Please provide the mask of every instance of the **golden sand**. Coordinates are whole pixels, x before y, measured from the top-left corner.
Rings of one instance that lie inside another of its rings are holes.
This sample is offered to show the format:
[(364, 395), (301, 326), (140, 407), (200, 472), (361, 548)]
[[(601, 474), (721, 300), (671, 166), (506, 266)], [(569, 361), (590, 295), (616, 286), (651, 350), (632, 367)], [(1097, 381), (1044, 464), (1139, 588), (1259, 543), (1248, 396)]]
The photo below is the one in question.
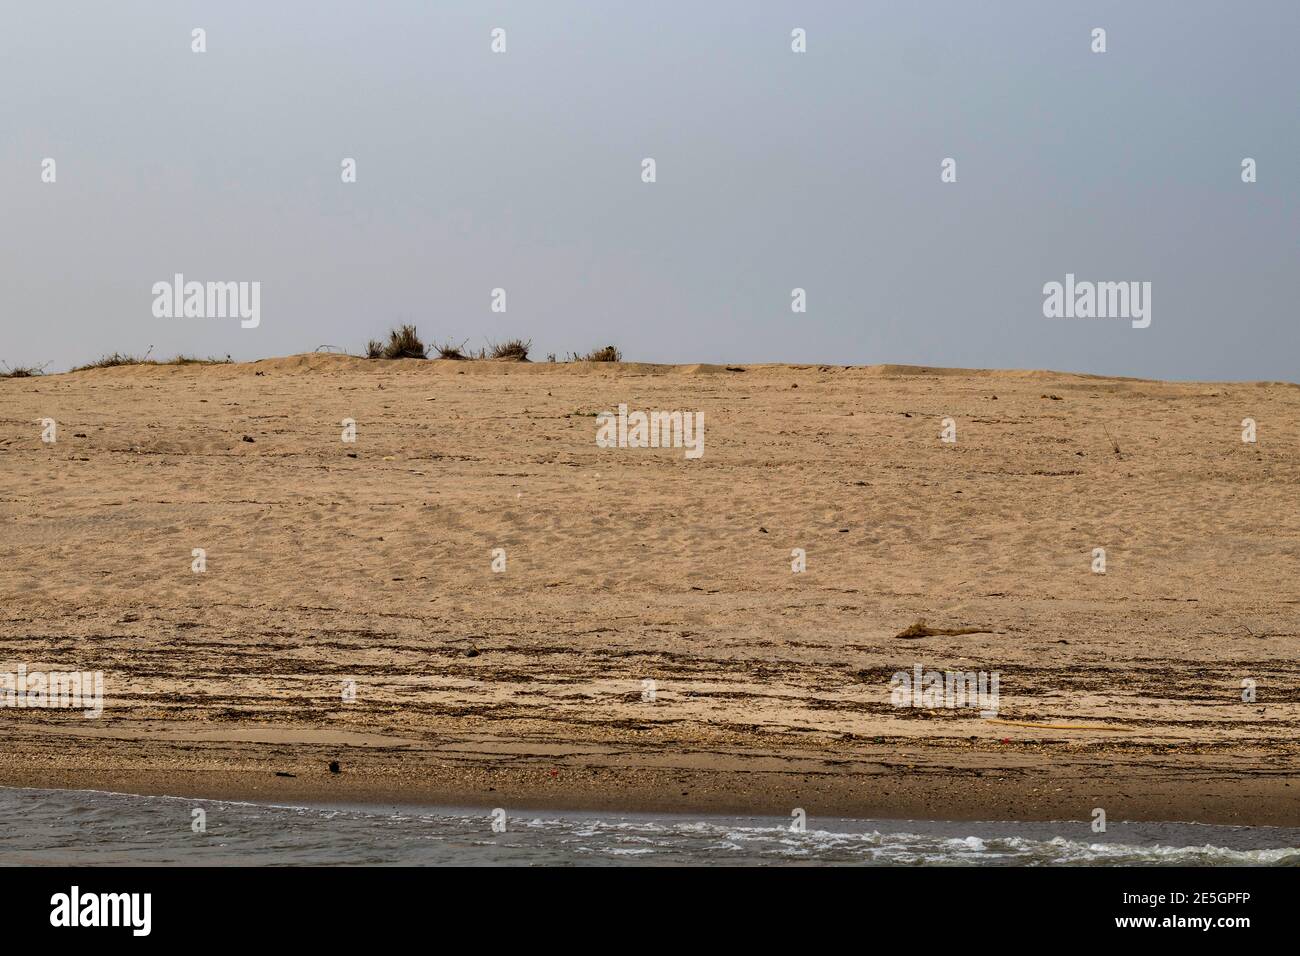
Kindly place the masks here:
[[(580, 807), (830, 813), (855, 816), (1086, 817), (1099, 805), (1112, 817), (1300, 824), (1300, 586), (1300, 386), (1274, 383), (1171, 383), (1052, 373), (903, 367), (745, 366), (385, 361), (309, 355), (227, 366), (125, 367), (0, 382), (0, 673), (17, 667), (104, 671), (105, 715), (94, 721), (68, 711), (0, 708), (0, 783), (287, 799), (372, 799)], [(597, 448), (595, 414), (618, 406), (705, 412), (705, 454), (692, 461), (678, 449)], [(999, 724), (970, 709), (893, 707), (889, 678), (919, 663), (928, 669), (1000, 673)], [(57, 443), (40, 441), (44, 417), (57, 420)], [(1240, 440), (1244, 417), (1258, 422), (1258, 442)], [(939, 441), (943, 418), (956, 422), (957, 442)], [(791, 572), (794, 548), (806, 550), (807, 571)], [(340, 440), (346, 418), (356, 419), (357, 442)], [(899, 639), (918, 620), (937, 633)], [(1106, 549), (1106, 574), (1091, 571), (1097, 547)], [(192, 571), (193, 549), (206, 551), (206, 571)], [(505, 549), (506, 571), (491, 570), (496, 548)]]

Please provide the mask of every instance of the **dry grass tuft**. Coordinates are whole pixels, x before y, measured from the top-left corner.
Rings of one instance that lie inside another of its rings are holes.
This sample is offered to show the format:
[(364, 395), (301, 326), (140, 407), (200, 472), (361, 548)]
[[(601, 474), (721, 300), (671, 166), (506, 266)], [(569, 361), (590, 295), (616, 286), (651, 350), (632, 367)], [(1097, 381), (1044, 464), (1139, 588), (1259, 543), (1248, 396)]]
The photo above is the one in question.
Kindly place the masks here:
[(372, 358), (397, 359), (409, 358), (422, 359), (427, 357), (425, 346), (419, 337), (415, 325), (404, 324), (390, 331), (387, 343), (383, 344), (373, 339), (369, 342), (367, 348), (367, 357)]
[(5, 379), (14, 379), (34, 377), (39, 376), (44, 374), (45, 366), (21, 366), (11, 367), (4, 363), (0, 363), (0, 378)]
[(231, 364), (234, 360), (228, 355), (223, 358), (212, 357), (200, 358), (195, 356), (179, 355), (169, 360), (162, 361), (149, 358), (152, 348), (144, 356), (138, 357), (118, 352), (103, 356), (94, 362), (75, 367), (71, 371), (80, 371), (92, 369), (145, 365), (155, 366), (176, 365), (202, 365)]
[(116, 352), (104, 356), (93, 362), (74, 367), (72, 372), (98, 368), (104, 368), (143, 364), (147, 363), (154, 364), (148, 357), (137, 357), (114, 351)]
[(464, 353), (465, 341), (458, 345), (453, 342), (449, 341), (442, 344), (435, 344), (435, 349), (439, 354), (439, 358), (453, 360), (463, 360), (472, 357)]
[(223, 358), (219, 358), (210, 356), (206, 358), (200, 358), (195, 356), (179, 355), (172, 359), (158, 364), (165, 365), (209, 365), (232, 364), (233, 360), (229, 354)]
[(503, 343), (489, 343), (490, 358), (524, 362), (528, 361), (528, 356), (531, 345), (531, 340), (527, 341), (513, 339)]
[(584, 355), (574, 355), (575, 361), (600, 362), (622, 362), (622, 355), (621, 351), (611, 344), (602, 348), (593, 350)]

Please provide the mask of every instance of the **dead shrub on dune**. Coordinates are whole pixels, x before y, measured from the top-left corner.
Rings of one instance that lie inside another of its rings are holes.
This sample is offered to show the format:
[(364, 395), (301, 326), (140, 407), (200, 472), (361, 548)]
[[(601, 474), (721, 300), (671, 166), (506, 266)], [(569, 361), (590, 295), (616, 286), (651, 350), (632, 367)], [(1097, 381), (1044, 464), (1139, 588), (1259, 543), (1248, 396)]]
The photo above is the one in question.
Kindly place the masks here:
[(612, 345), (608, 345), (602, 348), (595, 349), (583, 355), (574, 354), (574, 360), (578, 361), (595, 362), (622, 362), (622, 354), (620, 350)]
[(531, 340), (525, 341), (518, 339), (513, 339), (503, 343), (489, 343), (490, 354), (492, 359), (508, 360), (524, 362), (528, 361), (528, 356), (531, 345)]
[(234, 361), (229, 354), (223, 358), (212, 357), (200, 358), (196, 356), (180, 355), (165, 361), (156, 360), (149, 357), (152, 351), (152, 347), (141, 358), (116, 351), (93, 362), (75, 367), (71, 371), (143, 365), (156, 366), (179, 365), (179, 366), (200, 365), (230, 364)]
[(407, 358), (422, 359), (427, 358), (426, 347), (420, 339), (415, 325), (404, 324), (398, 328), (390, 331), (387, 343), (382, 346), (378, 355), (374, 354), (375, 346), (380, 344), (373, 340), (368, 345), (367, 353), (370, 358), (399, 359)]
[(115, 351), (93, 362), (74, 367), (71, 371), (79, 371), (91, 369), (147, 364), (157, 364), (148, 358), (148, 352), (143, 358)]
[(39, 376), (44, 374), (45, 366), (18, 366), (12, 367), (0, 362), (0, 378), (7, 379), (14, 379), (34, 377)]
[(435, 344), (434, 348), (439, 353), (439, 357), (443, 359), (454, 360), (465, 360), (472, 357), (464, 353), (465, 341), (458, 345), (453, 342), (449, 341), (442, 344)]
[(223, 358), (213, 357), (201, 358), (194, 356), (179, 355), (170, 360), (158, 363), (162, 365), (210, 365), (233, 364), (233, 360), (229, 354)]
[(1106, 436), (1111, 443), (1115, 456), (1119, 459), (1123, 460), (1123, 455), (1119, 443), (1110, 434), (1107, 428), (1103, 426)]

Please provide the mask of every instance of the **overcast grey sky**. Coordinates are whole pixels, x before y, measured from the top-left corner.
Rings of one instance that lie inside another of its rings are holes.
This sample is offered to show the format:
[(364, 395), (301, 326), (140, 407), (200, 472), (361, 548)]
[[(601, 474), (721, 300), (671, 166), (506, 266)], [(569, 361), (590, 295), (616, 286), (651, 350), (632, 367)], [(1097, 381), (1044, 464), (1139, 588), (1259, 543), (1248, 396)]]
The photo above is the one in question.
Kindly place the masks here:
[[(1300, 245), (1300, 5), (1292, 0), (1228, 2), (673, 2), (173, 2), (0, 0), (0, 360), (62, 369), (114, 350), (266, 357), (338, 344), (354, 351), (398, 321), (415, 321), (426, 339), (532, 338), (536, 357), (613, 343), (643, 361), (896, 363), (1057, 369), (1174, 378), (1297, 380), (1300, 358), (1295, 286)], [(1065, 278), (1152, 282), (1152, 325), (1136, 330), (1125, 320), (1044, 318), (1042, 286)], [(180, 271), (188, 280), (261, 282), (261, 326), (247, 330), (231, 319), (154, 317), (152, 286)], [(489, 311), (492, 288), (507, 289), (507, 313)], [(807, 314), (791, 313), (792, 288), (807, 289)], [(357, 183), (341, 182), (342, 158), (357, 159)], [(957, 160), (957, 182), (939, 182), (944, 157)], [(1258, 182), (1242, 183), (1242, 158), (1258, 161)], [(506, 29), (507, 53), (490, 51), (492, 28)], [(1107, 53), (1091, 52), (1093, 27), (1107, 30)], [(807, 53), (792, 53), (790, 31), (807, 30)], [(657, 182), (641, 182), (642, 158), (657, 160)], [(207, 30), (207, 53), (191, 52), (193, 28)], [(56, 160), (56, 183), (41, 182), (44, 158)]]

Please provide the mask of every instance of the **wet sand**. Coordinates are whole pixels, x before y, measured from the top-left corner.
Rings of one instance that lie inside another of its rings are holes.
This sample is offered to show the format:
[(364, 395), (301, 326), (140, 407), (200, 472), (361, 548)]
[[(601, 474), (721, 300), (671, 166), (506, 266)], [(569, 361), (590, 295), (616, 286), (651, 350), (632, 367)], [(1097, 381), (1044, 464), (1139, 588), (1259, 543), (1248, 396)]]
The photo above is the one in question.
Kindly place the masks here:
[[(627, 810), (971, 819), (1086, 819), (1099, 806), (1113, 819), (1300, 825), (1300, 586), (1300, 387), (1283, 383), (1166, 383), (1051, 373), (873, 367), (567, 365), (365, 361), (317, 354), (234, 366), (118, 368), (0, 383), (0, 668), (103, 670), (107, 699), (99, 721), (64, 711), (0, 709), (0, 784), (283, 801), (348, 801)], [(689, 461), (680, 449), (598, 449), (594, 414), (623, 402), (635, 409), (705, 411), (705, 455)], [(966, 709), (893, 707), (889, 678), (920, 663), (925, 669), (999, 672), (999, 724)], [(898, 639), (917, 620), (965, 634)], [(58, 443), (40, 442), (42, 417), (58, 420)], [(340, 442), (342, 418), (357, 420), (357, 443)], [(1239, 440), (1246, 416), (1258, 421), (1258, 443)], [(1093, 548), (1107, 549), (1107, 574), (1092, 574)], [(791, 573), (791, 548), (807, 551), (807, 571)], [(958, 424), (955, 445), (938, 440), (947, 417)], [(207, 550), (207, 571), (191, 571), (192, 548)], [(506, 572), (491, 571), (493, 548), (506, 549)], [(1257, 700), (1242, 702), (1242, 680), (1255, 680)]]

